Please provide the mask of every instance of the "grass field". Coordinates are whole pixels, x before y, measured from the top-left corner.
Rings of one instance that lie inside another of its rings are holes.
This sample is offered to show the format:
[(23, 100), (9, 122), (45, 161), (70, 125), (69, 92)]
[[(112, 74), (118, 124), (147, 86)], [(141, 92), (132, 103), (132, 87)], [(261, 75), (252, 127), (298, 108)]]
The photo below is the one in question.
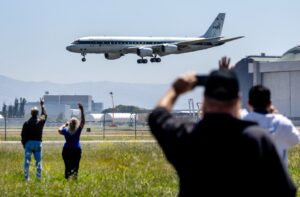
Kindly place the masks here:
[(35, 168), (33, 162), (31, 162), (31, 179), (28, 183), (23, 181), (23, 150), (21, 145), (11, 144), (0, 144), (0, 196), (176, 196), (178, 184), (176, 175), (172, 167), (166, 162), (161, 151), (156, 143), (103, 143), (99, 144), (82, 144), (83, 153), (79, 171), (79, 177), (77, 181), (73, 180), (67, 182), (64, 178), (64, 166), (61, 154), (62, 144), (44, 144), (43, 149), (43, 177), (41, 182), (35, 180)]
[[(77, 181), (72, 180), (67, 182), (64, 178), (64, 164), (61, 156), (62, 144), (43, 144), (43, 177), (41, 182), (35, 180), (35, 171), (34, 162), (31, 163), (31, 181), (27, 182), (23, 182), (23, 149), (21, 144), (0, 144), (0, 196), (176, 196), (178, 191), (178, 180), (175, 172), (165, 159), (159, 147), (156, 143), (113, 143), (103, 140), (105, 143), (82, 144), (83, 152), (82, 159), (80, 164), (79, 177)], [(289, 151), (289, 171), (296, 185), (299, 189), (300, 183), (300, 144)], [(300, 197), (300, 192), (298, 192), (298, 197)]]

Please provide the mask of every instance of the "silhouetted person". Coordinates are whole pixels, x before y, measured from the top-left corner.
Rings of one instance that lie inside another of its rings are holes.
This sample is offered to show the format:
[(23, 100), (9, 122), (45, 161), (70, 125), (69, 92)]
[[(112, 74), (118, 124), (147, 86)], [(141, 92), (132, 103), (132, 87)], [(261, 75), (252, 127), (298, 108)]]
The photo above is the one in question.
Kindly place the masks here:
[(180, 185), (179, 196), (283, 196), (281, 197), (295, 196), (296, 189), (284, 168), (273, 144), (269, 137), (258, 127), (252, 122), (244, 121), (239, 119), (240, 103), (238, 79), (233, 71), (221, 68), (210, 73), (205, 83), (204, 98), (202, 109), (203, 117), (198, 123), (179, 121), (170, 113), (178, 97), (184, 93), (192, 90), (197, 82), (195, 74), (186, 74), (176, 80), (171, 87), (161, 99), (154, 110), (149, 117), (149, 125), (153, 134), (157, 140), (168, 160), (175, 168), (179, 177)]
[(280, 114), (274, 112), (276, 110), (272, 104), (271, 99), (271, 91), (267, 87), (260, 85), (256, 85), (251, 88), (249, 92), (248, 102), (251, 110), (243, 119), (257, 122), (260, 127), (265, 128), (267, 132), (273, 140), (276, 146), (278, 153), (282, 160), (286, 168), (288, 167), (288, 149), (293, 146), (300, 142), (300, 135), (298, 130), (288, 118)]
[(59, 128), (58, 132), (62, 135), (64, 135), (66, 141), (63, 148), (62, 155), (64, 161), (65, 167), (65, 178), (68, 179), (72, 177), (72, 178), (77, 179), (82, 150), (81, 149), (80, 140), (80, 136), (83, 129), (85, 123), (85, 119), (84, 110), (82, 104), (79, 103), (78, 106), (80, 110), (81, 116), (80, 124), (78, 119), (74, 117), (72, 118), (67, 122)]
[(36, 177), (41, 180), (42, 172), (42, 142), (43, 128), (47, 118), (47, 114), (44, 105), (44, 100), (40, 99), (41, 112), (41, 116), (39, 117), (38, 118), (39, 111), (37, 107), (33, 107), (31, 110), (31, 118), (23, 124), (21, 135), (22, 140), (21, 141), (25, 151), (24, 166), (24, 172), (25, 180), (29, 181), (29, 169), (31, 158), (32, 153), (33, 153), (36, 163), (35, 162), (36, 168)]

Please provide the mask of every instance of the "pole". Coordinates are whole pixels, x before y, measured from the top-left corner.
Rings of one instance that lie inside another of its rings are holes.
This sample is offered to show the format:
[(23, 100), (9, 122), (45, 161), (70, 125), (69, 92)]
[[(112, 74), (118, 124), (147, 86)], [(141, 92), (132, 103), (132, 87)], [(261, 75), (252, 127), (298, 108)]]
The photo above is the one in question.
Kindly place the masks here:
[(105, 119), (106, 113), (104, 113), (103, 124), (103, 140), (105, 137)]
[(112, 101), (112, 126), (114, 126), (114, 105), (113, 92), (110, 92), (111, 97)]
[(6, 114), (4, 114), (4, 118), (5, 130), (5, 142), (7, 138), (7, 127), (6, 120), (7, 122), (6, 118)]
[(136, 125), (137, 127), (136, 121), (136, 117), (137, 113), (135, 113), (135, 138), (136, 140), (137, 132), (137, 128)]

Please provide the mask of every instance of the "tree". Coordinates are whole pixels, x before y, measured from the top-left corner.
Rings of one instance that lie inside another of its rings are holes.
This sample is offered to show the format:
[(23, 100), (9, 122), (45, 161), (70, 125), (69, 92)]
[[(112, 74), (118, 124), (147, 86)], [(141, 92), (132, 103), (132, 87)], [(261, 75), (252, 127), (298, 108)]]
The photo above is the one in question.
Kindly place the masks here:
[(14, 106), (10, 105), (8, 107), (8, 112), (7, 116), (8, 118), (12, 118), (13, 116), (13, 107)]
[(13, 111), (13, 115), (11, 116), (15, 117), (19, 117), (19, 100), (16, 98), (14, 102)]
[[(142, 113), (149, 112), (149, 110), (141, 108), (134, 106), (118, 105), (117, 107), (116, 105), (114, 112), (117, 113)], [(103, 113), (112, 113), (113, 111), (112, 107), (107, 109), (103, 110)]]
[(4, 102), (2, 108), (2, 115), (5, 116), (7, 115), (7, 106)]
[(20, 118), (21, 116), (21, 118), (25, 116), (25, 109), (26, 99), (21, 97), (20, 100), (19, 116)]

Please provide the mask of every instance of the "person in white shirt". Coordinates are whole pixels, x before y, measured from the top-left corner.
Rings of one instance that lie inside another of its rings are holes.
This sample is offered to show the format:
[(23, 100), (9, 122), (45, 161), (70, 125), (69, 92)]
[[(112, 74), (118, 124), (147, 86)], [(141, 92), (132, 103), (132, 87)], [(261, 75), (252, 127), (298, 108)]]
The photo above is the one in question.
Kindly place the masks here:
[(249, 113), (243, 117), (243, 119), (252, 121), (257, 122), (259, 126), (267, 130), (271, 136), (276, 146), (278, 153), (282, 160), (282, 161), (286, 168), (288, 167), (288, 149), (293, 146), (300, 142), (300, 135), (298, 130), (288, 118), (278, 113), (274, 113), (274, 107), (271, 101), (271, 94), (270, 90), (266, 87), (261, 85), (256, 85), (251, 88), (249, 92), (249, 100), (248, 102), (251, 109)]

